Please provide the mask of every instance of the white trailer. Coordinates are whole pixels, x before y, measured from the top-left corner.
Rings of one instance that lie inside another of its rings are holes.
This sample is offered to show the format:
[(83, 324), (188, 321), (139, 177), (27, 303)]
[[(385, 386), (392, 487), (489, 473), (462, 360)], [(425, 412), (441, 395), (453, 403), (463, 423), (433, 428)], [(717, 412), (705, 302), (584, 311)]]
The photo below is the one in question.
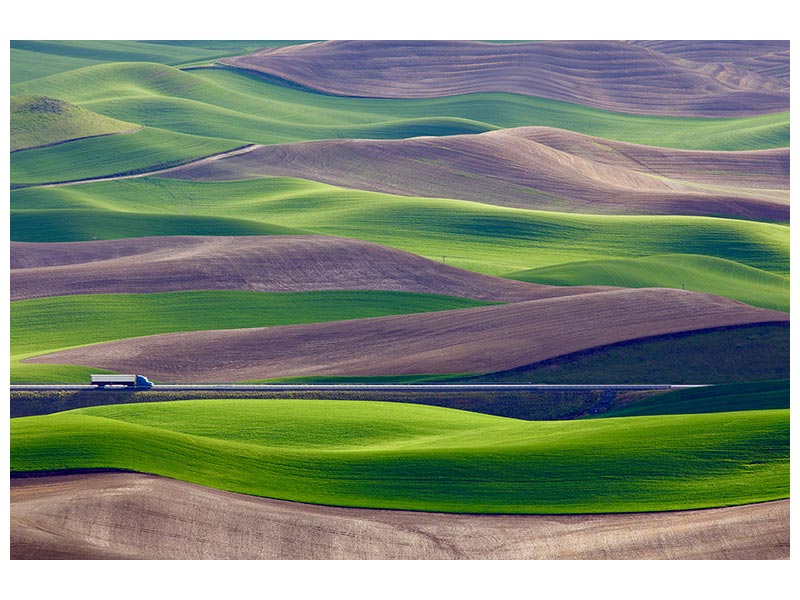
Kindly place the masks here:
[(91, 374), (90, 379), (91, 385), (96, 385), (99, 389), (109, 385), (122, 385), (134, 388), (150, 388), (154, 385), (146, 377), (134, 374), (121, 374), (107, 375)]

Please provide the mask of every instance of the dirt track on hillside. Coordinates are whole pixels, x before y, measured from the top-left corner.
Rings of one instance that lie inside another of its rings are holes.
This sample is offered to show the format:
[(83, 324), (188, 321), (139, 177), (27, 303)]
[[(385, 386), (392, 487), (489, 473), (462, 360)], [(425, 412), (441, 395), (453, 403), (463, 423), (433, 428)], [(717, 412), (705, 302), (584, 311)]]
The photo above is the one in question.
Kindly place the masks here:
[(736, 42), (736, 62), (716, 62), (725, 58), (716, 53), (695, 52), (691, 61), (681, 56), (682, 49), (660, 52), (656, 49), (619, 41), (545, 41), (521, 44), (496, 44), (462, 41), (330, 41), (261, 50), (250, 55), (219, 59), (220, 63), (274, 75), (323, 92), (347, 96), (411, 98), (436, 97), (479, 92), (511, 92), (582, 104), (612, 111), (649, 114), (725, 117), (789, 110), (788, 51), (788, 42)]
[[(254, 144), (248, 144), (231, 150), (194, 159), (182, 163), (178, 167), (155, 168), (129, 173), (114, 174), (104, 176), (83, 178), (65, 181), (46, 182), (27, 184), (20, 184), (16, 187), (28, 188), (29, 187), (63, 187), (98, 182), (102, 182), (147, 177), (169, 173), (184, 166), (201, 165), (221, 159), (236, 156), (250, 151), (261, 146)], [(121, 133), (136, 133), (134, 131)], [(100, 136), (89, 136), (92, 137), (102, 137)]]
[(789, 314), (753, 307), (721, 297), (675, 289), (648, 288), (614, 290), (501, 305), (430, 313), (279, 327), (174, 333), (126, 339), (34, 357), (24, 362), (82, 365), (122, 372), (143, 373), (160, 382), (197, 382), (244, 381), (293, 376), (332, 375), (363, 376), (479, 372), (506, 370), (597, 346), (661, 334), (748, 323), (789, 321)]
[(454, 198), (520, 208), (598, 214), (666, 214), (732, 216), (758, 220), (789, 220), (789, 149), (742, 152), (720, 152), (675, 150), (617, 142), (547, 127), (524, 127), (478, 134), (391, 140), (336, 140), (258, 147), (245, 154), (174, 169), (165, 177), (201, 181), (237, 180), (272, 175), (298, 177), (350, 188), (410, 196)]
[(592, 292), (604, 287), (552, 287), (519, 282), (465, 271), (402, 251), (359, 240), (320, 236), (173, 236), (82, 242), (44, 243), (11, 242), (11, 300), (62, 295), (104, 293), (144, 293), (193, 290), (244, 290), (276, 292), (330, 290), (388, 290), (449, 295), (490, 301), (509, 302)]
[(610, 515), (535, 516), (467, 515), (327, 507), (250, 497), (153, 476), (125, 473), (107, 473), (11, 480), (11, 559), (106, 559), (110, 558), (153, 559), (789, 559), (789, 501), (696, 511)]

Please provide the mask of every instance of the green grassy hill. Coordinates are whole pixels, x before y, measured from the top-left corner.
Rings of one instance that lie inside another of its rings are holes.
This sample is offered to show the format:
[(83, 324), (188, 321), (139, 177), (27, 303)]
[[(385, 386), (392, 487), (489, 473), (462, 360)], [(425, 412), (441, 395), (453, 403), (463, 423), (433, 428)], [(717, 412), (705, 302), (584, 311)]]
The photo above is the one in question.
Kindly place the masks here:
[(159, 41), (89, 40), (68, 41), (64, 40), (43, 41), (27, 40), (11, 40), (11, 80), (13, 84), (93, 65), (110, 62), (136, 62), (145, 61), (170, 65), (205, 64), (221, 57), (246, 54), (265, 47), (289, 45), (303, 41), (213, 40), (163, 40)]
[(89, 178), (144, 172), (181, 164), (199, 158), (227, 151), (243, 145), (235, 141), (181, 134), (147, 127), (134, 133), (76, 140), (54, 146), (19, 151), (11, 155), (11, 185), (30, 185), (43, 183), (77, 181)]
[(383, 99), (335, 97), (305, 90), (233, 69), (205, 69), (184, 71), (157, 63), (99, 64), (14, 85), (11, 93), (45, 95), (60, 98), (112, 117), (188, 134), (239, 139), (262, 144), (346, 137), (391, 138), (476, 132), (499, 128), (529, 125), (547, 125), (617, 140), (669, 147), (693, 149), (737, 150), (785, 147), (789, 145), (789, 112), (734, 119), (709, 119), (645, 116), (607, 112), (578, 105), (512, 94), (482, 93), (431, 99)]
[(631, 259), (603, 259), (557, 265), (508, 274), (507, 278), (549, 285), (603, 285), (625, 287), (666, 287), (699, 290), (739, 300), (751, 305), (789, 312), (789, 279), (732, 261), (708, 256), (681, 254), (670, 254)]
[(99, 64), (102, 61), (85, 58), (70, 56), (63, 56), (55, 54), (44, 54), (36, 51), (17, 48), (13, 47), (14, 41), (10, 50), (10, 73), (11, 85), (61, 73), (80, 68)]
[(612, 407), (608, 412), (597, 414), (592, 417), (618, 417), (672, 414), (690, 414), (775, 409), (790, 409), (790, 381), (786, 379), (774, 381), (734, 383), (693, 389), (676, 390)]
[(630, 341), (575, 353), (506, 371), (485, 374), (467, 379), (470, 383), (523, 382), (561, 384), (586, 384), (607, 383), (624, 384), (659, 383), (683, 384), (745, 382), (782, 379), (790, 377), (790, 330), (786, 324), (772, 325), (766, 324), (698, 332), (682, 333)]
[(98, 41), (90, 40), (73, 41), (59, 40), (46, 41), (24, 40), (12, 40), (10, 44), (11, 64), (11, 81), (12, 85), (68, 72), (77, 69), (100, 65), (105, 63), (150, 61), (154, 63), (177, 64), (193, 61), (206, 60), (224, 55), (238, 54), (238, 52), (224, 53), (186, 47), (117, 40)]
[[(231, 218), (256, 226), (281, 226), (318, 234), (357, 238), (401, 249), (470, 270), (496, 275), (532, 268), (598, 259), (637, 258), (657, 254), (685, 253), (720, 258), (780, 275), (789, 273), (789, 226), (718, 218), (682, 216), (605, 216), (566, 214), (499, 207), (466, 201), (405, 197), (346, 189), (297, 179), (277, 178), (218, 183), (205, 183), (146, 178), (65, 187), (15, 190), (11, 195), (12, 216), (11, 239), (17, 241), (71, 241), (134, 236), (148, 227), (135, 225), (139, 216), (154, 228), (144, 235), (169, 235), (153, 220), (160, 214), (173, 232), (191, 233), (191, 222), (179, 227), (179, 221), (190, 218), (219, 219), (221, 225)], [(118, 218), (126, 221), (124, 231), (96, 223), (95, 216), (81, 211), (105, 211), (108, 225)], [(71, 219), (75, 226), (48, 227), (58, 210), (63, 210), (58, 219)], [(757, 278), (751, 271), (736, 269), (747, 284), (757, 280), (772, 281), (767, 277)], [(697, 289), (714, 293), (722, 287), (717, 280)]]
[(240, 401), (226, 400), (107, 406), (11, 420), (11, 472), (112, 467), (156, 474), (242, 493), (322, 504), (456, 512), (561, 513), (627, 512), (683, 509), (740, 504), (784, 498), (789, 496), (789, 419), (787, 410), (550, 422), (530, 422), (433, 407), (387, 403), (311, 401)]
[(144, 61), (168, 64), (177, 64), (220, 56), (220, 52), (184, 45), (174, 45), (168, 43), (114, 40), (16, 40), (11, 42), (11, 48), (41, 54), (44, 61), (48, 56), (68, 57), (103, 62), (139, 62)]
[(27, 242), (73, 241), (89, 239), (114, 239), (130, 237), (185, 235), (290, 235), (305, 233), (299, 230), (242, 219), (223, 217), (211, 217), (187, 215), (174, 215), (154, 213), (116, 212), (101, 210), (84, 210), (61, 209), (46, 211), (13, 211), (11, 218), (12, 225)]
[(15, 382), (85, 382), (94, 368), (20, 363), (22, 359), (71, 347), (127, 338), (171, 332), (287, 325), (456, 309), (487, 305), (491, 303), (447, 296), (383, 291), (332, 291), (289, 293), (278, 293), (235, 291), (198, 291), (168, 293), (79, 295), (17, 301), (11, 303), (11, 380)]
[(60, 100), (38, 96), (13, 96), (10, 101), (10, 113), (11, 147), (12, 151), (30, 147), (56, 143), (78, 138), (112, 134), (139, 129), (138, 125), (106, 117)]

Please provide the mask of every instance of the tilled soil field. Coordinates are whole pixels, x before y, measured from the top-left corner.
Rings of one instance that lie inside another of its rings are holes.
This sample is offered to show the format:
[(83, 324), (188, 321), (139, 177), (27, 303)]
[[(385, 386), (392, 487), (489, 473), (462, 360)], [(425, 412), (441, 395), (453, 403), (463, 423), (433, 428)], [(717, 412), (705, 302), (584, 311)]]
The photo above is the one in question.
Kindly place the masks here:
[(716, 296), (666, 288), (644, 288), (617, 290), (494, 306), (419, 314), (291, 326), (162, 334), (105, 343), (29, 358), (26, 362), (82, 365), (128, 373), (145, 373), (160, 382), (191, 382), (248, 381), (281, 377), (319, 375), (369, 376), (414, 374), (481, 373), (510, 369), (565, 354), (617, 342), (668, 333), (750, 323), (788, 322), (789, 314), (757, 308)]
[(261, 50), (248, 55), (221, 59), (220, 63), (276, 76), (318, 90), (336, 95), (405, 98), (437, 97), (480, 92), (509, 92), (572, 102), (612, 111), (648, 114), (697, 116), (735, 116), (789, 110), (789, 81), (776, 63), (789, 65), (788, 42), (738, 42), (737, 65), (721, 61), (711, 53), (695, 53), (692, 62), (681, 58), (680, 51), (665, 52), (622, 41), (542, 41), (534, 43), (502, 44), (462, 41), (361, 41), (330, 41)]
[(126, 473), (98, 473), (14, 479), (11, 484), (11, 559), (543, 559), (789, 559), (789, 500), (718, 509), (662, 513), (550, 516), (465, 515), (328, 507), (249, 497), (149, 475)]
[(673, 150), (612, 141), (547, 127), (525, 127), (479, 134), (392, 140), (338, 140), (257, 147), (248, 153), (173, 169), (166, 177), (185, 180), (216, 181), (287, 175), (345, 187), (410, 196), (455, 198), (518, 208), (597, 214), (643, 214), (728, 215), (753, 219), (788, 220), (789, 149), (745, 152), (721, 152)]
[(448, 295), (499, 302), (511, 302), (594, 292), (604, 287), (560, 287), (531, 284), (465, 271), (406, 252), (359, 240), (321, 236), (174, 236), (79, 242), (45, 243), (11, 242), (11, 300), (74, 294), (162, 292), (193, 290), (241, 290), (287, 292), (330, 290), (387, 290)]

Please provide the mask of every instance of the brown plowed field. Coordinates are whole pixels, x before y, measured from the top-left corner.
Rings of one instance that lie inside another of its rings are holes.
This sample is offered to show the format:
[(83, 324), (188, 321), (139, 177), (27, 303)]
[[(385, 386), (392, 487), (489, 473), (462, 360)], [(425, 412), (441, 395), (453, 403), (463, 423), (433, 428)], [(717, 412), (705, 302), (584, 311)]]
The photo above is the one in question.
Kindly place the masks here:
[(175, 236), (80, 242), (46, 243), (11, 242), (11, 300), (60, 295), (103, 293), (143, 293), (191, 290), (309, 291), (316, 290), (388, 290), (448, 295), (501, 302), (510, 302), (591, 292), (601, 288), (582, 287), (570, 288), (545, 286), (513, 281), (465, 271), (402, 251), (359, 240), (320, 236)]
[(326, 507), (251, 497), (153, 476), (125, 473), (107, 473), (11, 480), (11, 559), (20, 559), (594, 559), (789, 559), (789, 500), (719, 509), (642, 514), (545, 516), (466, 515)]
[(246, 154), (174, 169), (166, 177), (190, 180), (236, 180), (270, 175), (298, 177), (345, 187), (410, 196), (456, 198), (519, 208), (600, 214), (651, 214), (724, 215), (759, 220), (789, 220), (789, 149), (742, 152), (720, 152), (674, 150), (617, 142), (547, 127), (524, 127), (481, 134), (389, 140), (338, 140), (257, 147)]
[(764, 60), (788, 64), (788, 42), (784, 44), (786, 52), (772, 51), (762, 58), (760, 46), (750, 51), (753, 68), (745, 61), (735, 65), (716, 62), (718, 56), (710, 54), (708, 63), (698, 53), (691, 62), (674, 53), (665, 53), (638, 45), (619, 41), (553, 41), (513, 44), (497, 44), (463, 41), (330, 41), (263, 50), (244, 56), (220, 59), (219, 63), (274, 75), (326, 93), (350, 96), (409, 98), (436, 97), (479, 92), (511, 92), (577, 103), (612, 111), (649, 114), (728, 117), (789, 110), (789, 93), (787, 80), (762, 67)]
[(606, 291), (470, 309), (304, 325), (164, 334), (104, 343), (31, 358), (25, 362), (83, 365), (122, 372), (145, 373), (160, 382), (195, 382), (244, 381), (293, 376), (328, 375), (368, 376), (502, 371), (597, 346), (661, 334), (748, 323), (789, 321), (786, 313), (751, 307), (725, 298), (681, 290), (657, 288)]
[(790, 72), (789, 47), (788, 41), (772, 40), (665, 40), (661, 41), (635, 41), (634, 44), (665, 54), (704, 65), (710, 70), (716, 65), (720, 72), (732, 76), (736, 72), (734, 68), (739, 68), (747, 72), (753, 72), (779, 79), (785, 83), (785, 88), (789, 87)]

